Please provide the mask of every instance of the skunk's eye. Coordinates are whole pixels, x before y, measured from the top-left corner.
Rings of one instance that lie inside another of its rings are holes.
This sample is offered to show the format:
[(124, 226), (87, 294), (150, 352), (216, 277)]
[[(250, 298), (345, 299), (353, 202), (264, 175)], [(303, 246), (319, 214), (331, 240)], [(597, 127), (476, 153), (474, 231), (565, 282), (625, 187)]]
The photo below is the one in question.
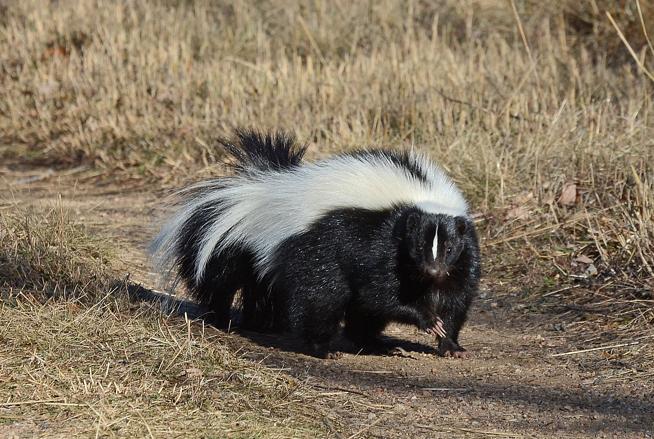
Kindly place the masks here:
[(446, 250), (447, 255), (448, 254), (451, 254), (452, 250), (452, 247), (450, 246), (448, 246)]

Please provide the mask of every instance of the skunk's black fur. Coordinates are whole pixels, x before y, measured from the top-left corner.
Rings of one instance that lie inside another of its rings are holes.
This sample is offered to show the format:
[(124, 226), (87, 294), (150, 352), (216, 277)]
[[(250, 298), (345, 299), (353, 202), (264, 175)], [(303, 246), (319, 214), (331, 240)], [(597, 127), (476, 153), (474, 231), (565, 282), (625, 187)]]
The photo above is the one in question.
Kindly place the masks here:
[[(303, 335), (317, 354), (324, 354), (341, 321), (345, 320), (345, 335), (362, 346), (371, 345), (390, 321), (414, 325), (423, 330), (431, 328), (440, 316), (449, 337), (439, 339), (438, 352), (442, 355), (452, 354), (463, 349), (458, 344), (459, 331), (466, 320), (468, 310), (476, 293), (479, 277), (479, 248), (472, 223), (466, 219), (456, 219), (443, 215), (430, 218), (416, 208), (399, 207), (391, 210), (375, 211), (348, 209), (330, 212), (305, 233), (288, 239), (280, 248), (275, 258), (279, 263), (274, 268), (273, 298), (280, 330), (288, 328)], [(424, 243), (428, 242), (435, 221), (443, 237), (459, 256), (451, 261), (449, 276), (436, 279), (425, 270), (430, 263)], [(393, 243), (394, 251), (389, 251), (389, 243)], [(457, 221), (464, 225), (458, 229)]]
[[(172, 250), (173, 268), (192, 294), (215, 312), (217, 325), (228, 326), (233, 298), (239, 289), (242, 293), (242, 325), (250, 329), (292, 331), (303, 336), (314, 355), (325, 356), (331, 351), (330, 343), (344, 320), (346, 337), (361, 345), (371, 344), (390, 322), (407, 323), (428, 331), (441, 319), (448, 337), (439, 337), (438, 354), (452, 355), (465, 350), (460, 347), (458, 337), (478, 287), (480, 272), (479, 247), (474, 225), (467, 215), (453, 215), (426, 212), (408, 202), (373, 211), (355, 206), (327, 211), (300, 233), (290, 235), (277, 245), (264, 271), (257, 267), (255, 250), (244, 244), (233, 244), (212, 255), (201, 277), (197, 277), (196, 266), (200, 243), (212, 223), (220, 222), (225, 206), (214, 200), (194, 209), (179, 228), (168, 233), (174, 235)], [(239, 131), (237, 143), (224, 142), (226, 148), (237, 160), (238, 173), (293, 172), (293, 168), (300, 167), (305, 148), (296, 145), (292, 136), (281, 134), (264, 135), (251, 131)], [(418, 180), (425, 181), (429, 176), (407, 153), (376, 150), (349, 154), (358, 158), (383, 157)], [(222, 187), (220, 178), (209, 189)]]
[(236, 160), (234, 167), (237, 172), (246, 172), (250, 170), (262, 171), (279, 170), (287, 169), (299, 165), (306, 151), (306, 146), (298, 146), (293, 135), (281, 131), (270, 133), (261, 133), (253, 130), (239, 129), (235, 131), (239, 141), (237, 145), (226, 139), (219, 141)]

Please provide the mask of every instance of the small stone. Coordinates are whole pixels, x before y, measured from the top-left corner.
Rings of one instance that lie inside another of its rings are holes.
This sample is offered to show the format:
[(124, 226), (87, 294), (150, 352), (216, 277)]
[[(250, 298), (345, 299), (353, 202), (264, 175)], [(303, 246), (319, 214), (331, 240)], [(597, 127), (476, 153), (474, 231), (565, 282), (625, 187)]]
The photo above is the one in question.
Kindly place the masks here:
[(598, 271), (594, 264), (590, 264), (587, 268), (584, 274), (590, 277), (595, 276), (598, 274)]
[(187, 377), (192, 378), (201, 377), (203, 374), (202, 370), (198, 368), (188, 368), (184, 370), (184, 373)]
[(557, 201), (560, 205), (567, 206), (572, 206), (576, 204), (577, 191), (577, 187), (575, 183), (568, 182), (564, 185), (562, 189), (561, 193)]

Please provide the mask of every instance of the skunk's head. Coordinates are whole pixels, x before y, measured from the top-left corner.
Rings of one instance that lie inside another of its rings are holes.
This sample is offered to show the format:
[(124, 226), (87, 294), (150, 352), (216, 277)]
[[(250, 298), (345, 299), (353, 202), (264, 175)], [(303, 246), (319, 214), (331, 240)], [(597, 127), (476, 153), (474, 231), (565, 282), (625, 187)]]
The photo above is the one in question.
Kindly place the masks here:
[(473, 226), (468, 219), (462, 216), (454, 216), (443, 214), (430, 214), (415, 209), (407, 214), (403, 239), (405, 246), (405, 250), (412, 266), (423, 276), (431, 279), (437, 283), (442, 283), (455, 273), (456, 268), (466, 247), (467, 235)]

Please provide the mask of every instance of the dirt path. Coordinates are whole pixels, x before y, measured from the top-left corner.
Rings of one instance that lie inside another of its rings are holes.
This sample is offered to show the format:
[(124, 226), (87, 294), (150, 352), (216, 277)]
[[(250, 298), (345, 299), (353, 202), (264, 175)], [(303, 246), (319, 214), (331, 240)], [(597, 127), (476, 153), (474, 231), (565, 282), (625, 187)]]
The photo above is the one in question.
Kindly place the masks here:
[[(325, 415), (347, 431), (342, 437), (622, 437), (645, 438), (654, 436), (654, 377), (651, 369), (637, 371), (631, 381), (618, 379), (624, 371), (634, 371), (631, 364), (611, 357), (606, 350), (556, 357), (550, 355), (585, 348), (575, 331), (555, 331), (543, 318), (512, 309), (497, 298), (496, 291), (489, 291), (489, 281), (484, 282), (480, 299), (461, 337), (463, 345), (475, 354), (470, 360), (439, 359), (430, 350), (430, 339), (413, 328), (394, 326), (387, 331), (390, 343), (400, 347), (396, 355), (380, 356), (348, 354), (337, 360), (318, 360), (292, 351), (297, 346), (289, 338), (246, 334), (231, 334), (225, 340), (244, 355), (279, 369), (326, 392), (340, 393), (347, 396), (339, 406), (327, 403)], [(153, 210), (160, 198), (141, 186), (116, 188), (96, 186), (90, 193), (78, 188), (63, 196), (64, 203), (76, 211), (80, 219), (102, 234), (113, 238), (118, 245), (121, 258), (132, 279), (147, 286), (155, 286), (155, 280), (146, 263), (144, 249), (156, 226)], [(61, 187), (37, 186), (17, 198), (26, 202), (39, 203), (52, 198), (52, 194), (63, 191)]]

